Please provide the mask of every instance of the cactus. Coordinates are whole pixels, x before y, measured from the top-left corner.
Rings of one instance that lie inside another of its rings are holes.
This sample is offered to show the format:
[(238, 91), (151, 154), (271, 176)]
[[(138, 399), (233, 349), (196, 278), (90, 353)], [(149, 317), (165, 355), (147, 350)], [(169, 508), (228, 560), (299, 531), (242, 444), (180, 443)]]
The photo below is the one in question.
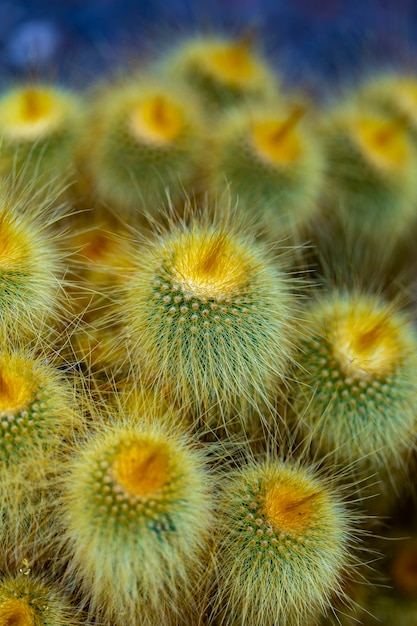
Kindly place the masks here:
[(231, 190), (239, 199), (239, 210), (264, 218), (269, 232), (280, 235), (287, 230), (301, 230), (311, 223), (318, 211), (318, 198), (321, 193), (324, 176), (324, 159), (321, 147), (311, 128), (300, 119), (304, 114), (304, 106), (275, 102), (232, 111), (219, 122), (212, 166), (212, 183), (216, 191), (223, 188), (226, 181), (230, 184)]
[(193, 590), (201, 573), (202, 550), (205, 544), (210, 516), (210, 497), (203, 457), (182, 431), (158, 420), (154, 423), (145, 416), (131, 426), (122, 422), (107, 427), (85, 444), (71, 463), (66, 476), (62, 501), (64, 530), (63, 542), (70, 547), (70, 570), (72, 579), (79, 582), (86, 597), (90, 597), (90, 610), (115, 624), (138, 623), (142, 625), (184, 623), (193, 601)]
[(220, 613), (219, 624), (227, 625), (248, 624), (252, 626), (272, 626), (278, 623), (283, 626), (316, 625), (321, 614), (329, 607), (332, 593), (341, 595), (341, 578), (351, 565), (349, 550), (352, 517), (329, 481), (318, 476), (312, 468), (279, 460), (262, 461), (254, 462), (235, 471), (225, 483), (219, 507), (219, 519), (216, 526), (217, 540), (215, 558), (216, 580), (217, 586), (214, 598), (215, 613)]
[(120, 314), (131, 344), (132, 359), (138, 366), (144, 358), (148, 369), (156, 376), (162, 386), (170, 387), (172, 396), (179, 405), (201, 413), (216, 405), (225, 420), (238, 410), (240, 420), (245, 421), (247, 410), (268, 402), (276, 392), (277, 382), (285, 379), (296, 333), (291, 322), (295, 309), (292, 279), (269, 254), (264, 246), (232, 222), (232, 215), (214, 218), (199, 216), (191, 218), (190, 223), (175, 226), (152, 242), (138, 256), (138, 269), (132, 276), (120, 305)]
[(402, 117), (414, 143), (417, 141), (417, 116), (416, 112), (417, 104), (417, 76), (411, 73), (397, 72), (390, 71), (371, 76), (363, 80), (357, 90), (356, 98), (366, 107), (370, 105), (380, 110), (393, 117)]
[[(384, 574), (393, 589), (381, 588), (373, 575), (375, 526), (383, 533), (416, 513), (415, 489), (410, 479), (416, 467), (417, 332), (409, 315), (400, 311), (398, 289), (415, 289), (402, 280), (416, 273), (412, 231), (417, 229), (416, 77), (411, 73), (385, 73), (352, 89), (340, 104), (309, 117), (313, 106), (308, 95), (287, 94), (250, 36), (217, 35), (184, 39), (153, 64), (141, 57), (141, 69), (95, 82), (89, 99), (50, 83), (25, 81), (0, 93), (0, 535), (0, 626), (99, 624), (104, 626), (311, 626), (392, 623), (409, 626), (416, 620), (416, 546), (405, 542)], [(303, 276), (318, 277), (317, 264), (338, 285), (302, 308), (314, 291)], [(355, 554), (362, 533), (370, 540)], [(226, 195), (235, 209), (222, 210)], [(324, 86), (316, 81), (311, 94)], [(80, 411), (75, 401), (82, 390)]]
[(328, 164), (327, 181), (327, 192), (332, 202), (331, 209), (342, 221), (344, 229), (355, 237), (364, 236), (367, 245), (384, 249), (406, 234), (411, 225), (416, 223), (415, 206), (417, 199), (417, 187), (415, 177), (417, 162), (417, 151), (407, 131), (405, 118), (401, 115), (389, 115), (374, 107), (361, 105), (360, 101), (354, 100), (330, 112), (323, 125), (323, 143)]
[[(0, 448), (2, 461), (0, 475), (0, 529), (3, 545), (9, 547), (15, 544), (18, 551), (33, 549), (48, 549), (50, 520), (56, 494), (56, 476), (58, 468), (70, 446), (76, 431), (82, 427), (82, 420), (76, 409), (71, 386), (63, 380), (55, 368), (22, 348), (9, 353), (3, 350), (0, 354)], [(26, 544), (30, 539), (31, 547)]]
[(279, 82), (276, 76), (257, 52), (254, 45), (253, 37), (246, 35), (239, 38), (233, 38), (217, 36), (197, 37), (184, 41), (175, 49), (169, 52), (160, 62), (162, 68), (166, 74), (191, 86), (200, 97), (209, 112), (215, 112), (222, 108), (242, 102), (259, 100), (268, 97), (277, 90)]
[(412, 441), (416, 427), (415, 407), (417, 388), (417, 333), (408, 316), (376, 295), (336, 290), (325, 295), (320, 294), (311, 306), (306, 326), (311, 334), (309, 339), (302, 345), (299, 357), (300, 366), (295, 393), (295, 406), (303, 433), (310, 437), (317, 454), (330, 455), (333, 459), (348, 465), (358, 481), (368, 476), (380, 481), (379, 487), (386, 497), (384, 505), (405, 480), (407, 457), (411, 455)]
[[(0, 202), (0, 335), (8, 340), (12, 337), (27, 338), (43, 334), (60, 316), (58, 301), (62, 312), (65, 306), (62, 289), (64, 268), (61, 252), (56, 244), (60, 237), (51, 226), (58, 220), (48, 201), (35, 197), (36, 180), (31, 185), (26, 191), (15, 194), (6, 188)], [(33, 197), (28, 196), (33, 190)]]
[(120, 86), (111, 85), (111, 89), (98, 95), (93, 114), (91, 134), (86, 138), (84, 149), (87, 167), (91, 172), (94, 187), (102, 200), (112, 203), (126, 211), (131, 217), (140, 211), (155, 212), (166, 200), (168, 194), (174, 203), (182, 196), (184, 187), (191, 191), (198, 186), (199, 169), (204, 149), (203, 118), (198, 102), (185, 88), (181, 89), (155, 79), (148, 81), (143, 77)]
[(1, 138), (0, 155), (0, 168), (3, 175), (15, 169), (19, 171), (24, 180), (28, 183), (35, 177), (40, 178), (45, 183), (48, 178), (52, 180), (59, 177), (67, 182), (73, 176), (79, 139), (82, 133), (84, 114), (81, 98), (71, 91), (50, 85), (34, 83), (11, 88), (4, 93), (0, 99), (0, 134)]
[(18, 575), (8, 574), (0, 579), (0, 626), (72, 626), (81, 625), (76, 612), (67, 599), (55, 586), (30, 573), (25, 564)]

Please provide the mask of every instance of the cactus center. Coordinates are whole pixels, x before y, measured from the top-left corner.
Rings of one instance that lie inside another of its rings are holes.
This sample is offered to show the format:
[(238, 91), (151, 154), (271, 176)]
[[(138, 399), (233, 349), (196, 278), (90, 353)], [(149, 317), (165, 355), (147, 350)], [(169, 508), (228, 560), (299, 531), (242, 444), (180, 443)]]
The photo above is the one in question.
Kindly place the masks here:
[(0, 106), (0, 117), (4, 132), (11, 138), (17, 140), (34, 140), (55, 128), (65, 114), (65, 108), (62, 102), (51, 91), (32, 88), (14, 92), (4, 99)]
[(37, 622), (35, 619), (34, 613), (30, 606), (21, 600), (12, 598), (5, 601), (0, 604), (0, 626), (36, 626)]
[(253, 78), (256, 68), (247, 42), (243, 41), (230, 45), (225, 44), (214, 46), (211, 52), (205, 49), (205, 53), (203, 62), (210, 75), (222, 82), (229, 85), (238, 87), (244, 85)]
[(30, 403), (34, 395), (26, 376), (26, 372), (20, 369), (15, 365), (10, 369), (2, 363), (0, 366), (0, 412), (4, 412), (11, 411), (15, 413)]
[(317, 500), (319, 495), (318, 491), (312, 491), (310, 486), (303, 484), (295, 484), (291, 477), (290, 480), (268, 485), (265, 493), (264, 504), (264, 513), (269, 523), (273, 526), (276, 531), (281, 531), (287, 533), (303, 533), (310, 527), (312, 520), (316, 520), (318, 513), (318, 504)]
[(409, 155), (409, 148), (405, 128), (405, 120), (403, 116), (399, 116), (390, 120), (382, 119), (364, 119), (358, 120), (354, 129), (354, 135), (357, 143), (365, 159), (376, 168), (388, 172), (399, 169), (404, 165)]
[(189, 237), (180, 238), (174, 249), (172, 271), (174, 280), (179, 281), (184, 291), (203, 298), (226, 298), (239, 292), (248, 279), (249, 261), (246, 251), (223, 233), (204, 234), (192, 233)]
[(381, 314), (376, 314), (368, 310), (357, 313), (351, 311), (347, 318), (339, 322), (336, 327), (333, 340), (333, 350), (346, 373), (355, 373), (362, 375), (384, 374), (390, 371), (395, 364), (399, 349), (398, 338), (396, 330), (386, 317)]
[(252, 125), (252, 141), (253, 147), (258, 157), (270, 164), (277, 166), (284, 166), (292, 163), (297, 160), (301, 151), (301, 147), (299, 135), (297, 131), (297, 123), (303, 113), (296, 109), (285, 119), (264, 120), (256, 122)]
[(133, 443), (126, 447), (122, 447), (117, 456), (113, 465), (113, 472), (117, 481), (129, 494), (138, 496), (147, 497), (152, 496), (166, 484), (170, 479), (170, 467), (166, 445), (156, 442), (143, 440)]
[(139, 141), (160, 146), (168, 145), (177, 139), (184, 127), (184, 116), (183, 111), (180, 107), (169, 100), (163, 94), (150, 97), (146, 99), (135, 107), (131, 115), (130, 120), (130, 129), (135, 138)]

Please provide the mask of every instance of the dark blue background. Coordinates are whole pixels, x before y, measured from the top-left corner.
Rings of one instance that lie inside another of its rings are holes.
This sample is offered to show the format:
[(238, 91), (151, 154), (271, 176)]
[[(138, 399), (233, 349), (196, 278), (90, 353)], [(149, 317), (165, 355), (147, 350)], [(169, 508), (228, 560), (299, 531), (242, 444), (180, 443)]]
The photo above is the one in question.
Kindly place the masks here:
[(53, 2), (49, 0), (0, 1), (0, 66), (3, 70), (1, 78), (31, 73), (52, 73), (64, 75), (74, 81), (88, 82), (105, 69), (153, 52), (179, 38), (182, 34), (221, 27), (224, 32), (238, 33), (247, 27), (255, 29), (263, 48), (291, 82), (321, 85), (324, 78), (327, 83), (347, 80), (372, 69), (389, 65), (414, 66), (417, 47), (417, 0), (323, 0), (314, 2), (309, 0), (210, 0), (195, 2), (183, 0), (152, 0), (145, 2), (130, 0), (70, 0)]

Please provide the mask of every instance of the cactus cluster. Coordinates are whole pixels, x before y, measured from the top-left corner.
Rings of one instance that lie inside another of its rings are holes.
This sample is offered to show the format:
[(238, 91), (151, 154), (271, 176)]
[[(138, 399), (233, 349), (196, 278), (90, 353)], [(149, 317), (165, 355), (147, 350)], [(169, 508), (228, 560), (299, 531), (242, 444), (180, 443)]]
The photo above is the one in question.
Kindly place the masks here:
[(0, 93), (0, 611), (0, 626), (98, 625), (115, 626), (296, 626), (416, 623), (416, 546), (417, 516), (415, 487), (417, 415), (417, 326), (412, 293), (417, 231), (417, 75), (392, 72), (370, 77), (329, 102), (315, 101), (300, 89), (293, 94), (250, 36), (235, 38), (217, 34), (187, 39), (115, 77), (100, 78), (86, 93), (31, 79)]

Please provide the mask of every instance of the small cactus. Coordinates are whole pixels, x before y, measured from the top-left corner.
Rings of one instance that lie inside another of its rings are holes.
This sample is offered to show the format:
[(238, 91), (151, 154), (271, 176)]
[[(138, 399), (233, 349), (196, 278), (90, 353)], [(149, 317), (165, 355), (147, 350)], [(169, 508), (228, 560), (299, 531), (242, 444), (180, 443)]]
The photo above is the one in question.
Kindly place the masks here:
[(406, 314), (399, 311), (394, 304), (385, 302), (381, 297), (375, 295), (336, 290), (318, 298), (311, 306), (306, 324), (310, 337), (302, 346), (299, 357), (300, 368), (295, 393), (295, 406), (302, 432), (311, 439), (317, 454), (329, 456), (348, 466), (357, 478), (368, 476), (381, 481), (379, 487), (387, 497), (385, 503), (389, 502), (388, 493), (398, 489), (405, 479), (407, 458), (411, 452), (416, 425), (415, 407), (417, 390), (417, 336), (415, 328)]
[(56, 495), (56, 477), (58, 468), (74, 438), (75, 432), (82, 427), (82, 420), (76, 407), (71, 386), (62, 379), (59, 372), (25, 349), (11, 352), (4, 351), (0, 352), (0, 450), (2, 462), (0, 472), (0, 528), (3, 544), (9, 548), (15, 544), (19, 550), (29, 549), (24, 543), (31, 537), (32, 544), (47, 549), (49, 519)]
[(184, 41), (175, 49), (169, 52), (161, 61), (162, 70), (193, 88), (199, 96), (209, 112), (215, 112), (222, 108), (247, 101), (253, 101), (268, 97), (277, 90), (278, 79), (258, 53), (252, 36), (244, 35), (239, 38), (234, 38), (217, 36), (197, 37)]
[(16, 575), (9, 574), (0, 578), (0, 626), (72, 626), (81, 625), (81, 620), (78, 619), (76, 612), (64, 595), (51, 584), (34, 575), (24, 565), (24, 569)]
[(220, 191), (226, 183), (230, 185), (231, 192), (239, 198), (239, 210), (263, 218), (271, 235), (276, 235), (287, 230), (303, 230), (318, 213), (318, 199), (321, 193), (324, 179), (324, 158), (321, 146), (310, 125), (301, 119), (306, 111), (304, 106), (279, 102), (271, 103), (233, 110), (220, 120), (217, 131), (212, 166), (212, 184), (215, 190)]
[(67, 183), (74, 174), (74, 170), (79, 140), (82, 134), (84, 115), (81, 97), (68, 90), (46, 84), (33, 83), (11, 88), (1, 95), (0, 102), (0, 170), (3, 176), (16, 169), (28, 184), (36, 176), (44, 185), (48, 179), (53, 180), (59, 177)]
[(417, 165), (417, 151), (407, 130), (407, 122), (402, 114), (390, 115), (373, 106), (360, 106), (360, 101), (352, 100), (345, 105), (328, 112), (324, 122), (322, 139), (328, 166), (326, 182), (328, 195), (331, 200), (331, 209), (341, 221), (345, 231), (355, 238), (364, 237), (367, 245), (383, 249), (405, 235), (412, 224), (416, 223), (415, 208), (417, 200), (417, 187), (415, 177)]
[(201, 573), (202, 551), (205, 544), (210, 516), (210, 497), (203, 457), (182, 432), (158, 420), (153, 425), (145, 416), (132, 427), (121, 422), (107, 428), (87, 442), (71, 462), (66, 476), (62, 500), (65, 545), (69, 546), (72, 584), (77, 581), (90, 601), (91, 610), (117, 624), (136, 623), (146, 625), (177, 623), (177, 619), (185, 619), (193, 600), (193, 587), (198, 585)]
[(60, 315), (59, 308), (63, 309), (64, 303), (62, 287), (64, 271), (61, 252), (56, 244), (60, 236), (53, 232), (52, 224), (57, 221), (57, 217), (47, 202), (42, 202), (38, 198), (31, 202), (26, 192), (15, 197), (7, 189), (0, 199), (0, 336), (9, 340), (13, 337), (27, 338), (42, 334)]
[(254, 626), (298, 626), (317, 623), (321, 614), (329, 607), (333, 594), (341, 594), (341, 576), (350, 568), (349, 543), (351, 536), (351, 515), (330, 483), (316, 475), (312, 468), (279, 460), (255, 461), (236, 471), (226, 480), (222, 494), (216, 530), (216, 588), (214, 600), (215, 612), (220, 614), (219, 624), (230, 625), (250, 624)]
[(241, 410), (241, 419), (245, 421), (246, 410), (269, 402), (276, 392), (277, 382), (285, 379), (296, 333), (292, 321), (295, 311), (294, 283), (288, 274), (260, 243), (233, 224), (230, 217), (214, 218), (195, 216), (188, 223), (175, 226), (152, 242), (138, 256), (138, 268), (127, 285), (125, 294), (120, 303), (120, 316), (130, 340), (132, 359), (137, 366), (146, 358), (146, 366), (159, 380), (161, 384), (171, 388), (171, 395), (180, 406), (203, 412), (216, 406), (224, 417)]
[(123, 209), (131, 217), (140, 212), (154, 213), (163, 205), (168, 194), (173, 202), (181, 198), (185, 187), (191, 192), (198, 187), (199, 168), (204, 150), (203, 119), (199, 104), (185, 88), (175, 87), (155, 79), (148, 81), (143, 77), (120, 86), (112, 86), (109, 91), (98, 95), (91, 122), (91, 134), (87, 135), (84, 147), (87, 168), (91, 171), (93, 186), (101, 199)]

